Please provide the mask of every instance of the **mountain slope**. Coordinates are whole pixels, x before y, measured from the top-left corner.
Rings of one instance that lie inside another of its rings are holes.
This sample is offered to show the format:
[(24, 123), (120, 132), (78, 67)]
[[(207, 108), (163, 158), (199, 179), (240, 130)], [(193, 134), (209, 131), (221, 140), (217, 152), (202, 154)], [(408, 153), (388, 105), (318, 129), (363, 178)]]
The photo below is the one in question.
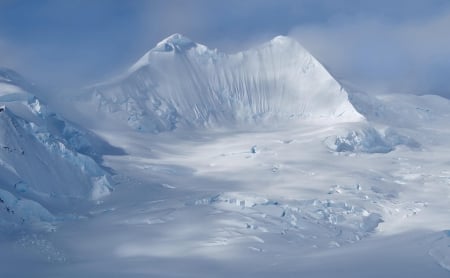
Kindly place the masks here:
[(175, 34), (160, 42), (129, 69), (125, 75), (115, 81), (94, 86), (90, 89), (91, 103), (96, 110), (127, 124), (135, 129), (153, 132), (167, 131), (182, 127), (245, 127), (262, 124), (272, 125), (287, 122), (300, 123), (304, 120), (310, 120), (330, 122), (359, 121), (363, 119), (348, 100), (347, 93), (316, 59), (294, 40), (286, 37), (278, 37), (256, 48), (232, 55), (227, 55), (198, 44), (179, 34)]
[[(33, 86), (29, 84), (16, 73), (10, 70), (2, 69), (0, 75), (0, 211), (15, 215), (15, 217), (4, 218), (0, 225), (22, 224), (26, 220), (33, 222), (50, 219), (48, 210), (60, 212), (69, 211), (69, 207), (77, 200), (98, 199), (110, 192), (109, 175), (88, 153), (95, 153), (86, 131), (80, 130), (49, 110), (46, 105), (27, 90), (33, 90)], [(5, 219), (11, 220), (4, 223)]]
[[(36, 97), (33, 88), (13, 72), (0, 70), (0, 247), (0, 277), (56, 277), (124, 277), (194, 277), (271, 277), (279, 274), (289, 277), (328, 277), (332, 276), (363, 277), (448, 277), (450, 266), (450, 228), (446, 219), (450, 217), (449, 122), (450, 101), (430, 96), (369, 96), (353, 93), (349, 96), (322, 66), (294, 41), (281, 36), (252, 50), (232, 55), (218, 54), (177, 34), (161, 42), (117, 80), (92, 87), (78, 104), (91, 125), (109, 142), (124, 149), (121, 155), (105, 155), (119, 152), (88, 132), (54, 113)], [(114, 170), (115, 193), (103, 198), (110, 190), (108, 174), (98, 161)], [(23, 227), (41, 228), (55, 232), (49, 233), (29, 231)], [(72, 119), (81, 123), (83, 115), (79, 113)], [(98, 201), (82, 203), (82, 199), (94, 199)], [(61, 111), (74, 104), (68, 101)], [(130, 126), (146, 132), (130, 131)], [(173, 129), (178, 131), (152, 134)]]

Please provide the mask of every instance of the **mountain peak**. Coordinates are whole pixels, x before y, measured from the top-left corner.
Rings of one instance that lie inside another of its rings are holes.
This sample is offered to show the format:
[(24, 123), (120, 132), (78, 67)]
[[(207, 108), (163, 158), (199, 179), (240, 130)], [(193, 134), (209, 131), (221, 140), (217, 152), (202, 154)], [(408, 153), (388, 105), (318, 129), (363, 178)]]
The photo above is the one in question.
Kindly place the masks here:
[(185, 51), (197, 46), (197, 44), (190, 39), (178, 33), (176, 33), (172, 35), (159, 42), (153, 50), (167, 52), (171, 52), (173, 51), (178, 52)]
[(156, 46), (149, 51), (140, 58), (134, 65), (129, 68), (128, 72), (133, 72), (142, 67), (148, 65), (153, 56), (161, 57), (162, 56), (166, 56), (165, 54), (171, 55), (169, 54), (185, 53), (191, 50), (191, 49), (195, 50), (199, 53), (203, 53), (209, 49), (206, 46), (196, 43), (187, 37), (179, 33), (175, 33), (156, 44)]
[(291, 37), (286, 36), (282, 35), (281, 35), (274, 37), (271, 41), (271, 42), (276, 43), (297, 43), (298, 45), (298, 42), (294, 39)]
[(326, 69), (293, 38), (279, 36), (264, 44), (246, 51), (228, 55), (219, 53), (178, 34), (174, 34), (159, 43), (132, 66), (126, 76), (120, 80), (94, 88), (96, 97), (95, 102), (99, 101), (98, 109), (107, 113), (114, 111), (114, 116), (124, 120), (131, 127), (137, 130), (152, 132), (160, 132), (189, 127), (236, 127), (277, 124), (286, 122), (297, 123), (307, 120), (326, 122), (362, 121), (363, 117), (357, 112), (349, 101), (347, 93)]
[(285, 36), (276, 36), (271, 40), (264, 45), (268, 45), (272, 47), (285, 48), (289, 48), (293, 50), (299, 50), (310, 53), (297, 41), (297, 40), (291, 37)]

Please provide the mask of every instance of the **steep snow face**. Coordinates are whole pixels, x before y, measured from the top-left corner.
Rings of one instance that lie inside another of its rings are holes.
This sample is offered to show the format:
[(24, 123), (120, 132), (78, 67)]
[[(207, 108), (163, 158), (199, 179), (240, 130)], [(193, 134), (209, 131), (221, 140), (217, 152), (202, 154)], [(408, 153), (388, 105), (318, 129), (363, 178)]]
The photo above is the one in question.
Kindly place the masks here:
[[(12, 211), (13, 216), (0, 223), (0, 229), (6, 220), (25, 222), (33, 222), (50, 219), (48, 209), (56, 208), (60, 211), (67, 205), (77, 199), (82, 200), (87, 198), (96, 199), (103, 197), (110, 191), (109, 176), (88, 153), (91, 145), (89, 139), (85, 132), (80, 130), (49, 110), (46, 105), (27, 91), (30, 87), (13, 72), (2, 70), (0, 75), (0, 187), (4, 208), (0, 208), (8, 213)], [(33, 227), (35, 223), (19, 223), (24, 225), (29, 224)]]
[(299, 123), (304, 120), (332, 122), (359, 121), (363, 119), (348, 100), (347, 93), (316, 59), (311, 55), (296, 41), (287, 37), (278, 37), (256, 48), (232, 55), (227, 55), (198, 44), (179, 34), (175, 34), (158, 43), (156, 47), (149, 51), (118, 80), (109, 83), (97, 85), (91, 88), (92, 100), (97, 109), (126, 123), (134, 129), (155, 132), (166, 131), (181, 127), (246, 127), (257, 124), (280, 124), (286, 122)]

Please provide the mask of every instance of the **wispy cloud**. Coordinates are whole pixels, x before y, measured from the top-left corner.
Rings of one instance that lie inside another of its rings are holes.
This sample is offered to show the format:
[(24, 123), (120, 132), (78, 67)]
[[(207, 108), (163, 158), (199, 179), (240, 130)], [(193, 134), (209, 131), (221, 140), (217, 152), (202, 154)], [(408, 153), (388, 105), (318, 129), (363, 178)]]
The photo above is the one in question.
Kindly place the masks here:
[(384, 21), (380, 18), (348, 17), (337, 20), (324, 25), (312, 25), (298, 26), (292, 30), (291, 35), (295, 37), (309, 49), (337, 75), (354, 83), (364, 89), (385, 92), (422, 93), (433, 92), (450, 96), (450, 82), (445, 81), (450, 69), (450, 39), (448, 39), (448, 28), (450, 24), (450, 12), (426, 20), (410, 22), (394, 22)]
[(160, 40), (175, 32), (182, 33), (199, 42), (226, 52), (235, 52), (265, 41), (276, 35), (292, 34), (338, 76), (347, 80), (366, 90), (385, 92), (409, 92), (450, 94), (450, 79), (446, 76), (450, 69), (450, 40), (447, 35), (450, 24), (450, 2), (446, 0), (387, 0), (371, 1), (349, 0), (247, 0), (211, 1), (207, 0), (135, 1), (81, 0), (68, 1), (50, 0), (42, 1), (0, 0), (0, 65), (13, 67), (54, 87), (78, 87), (107, 78), (120, 72), (130, 65)]

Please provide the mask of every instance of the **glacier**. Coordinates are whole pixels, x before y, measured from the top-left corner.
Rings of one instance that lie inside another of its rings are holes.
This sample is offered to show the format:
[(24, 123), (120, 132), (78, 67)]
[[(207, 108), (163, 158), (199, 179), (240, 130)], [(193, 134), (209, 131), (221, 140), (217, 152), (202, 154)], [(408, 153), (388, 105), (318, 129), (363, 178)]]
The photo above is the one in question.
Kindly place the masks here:
[(120, 76), (85, 88), (55, 107), (42, 100), (40, 90), (9, 69), (0, 69), (0, 270), (2, 277), (144, 277), (270, 277), (282, 275), (289, 277), (449, 277), (449, 228), (450, 173), (448, 167), (450, 100), (430, 95), (376, 95), (364, 93), (338, 80), (294, 39), (280, 36), (253, 48), (232, 55), (213, 50), (180, 34), (174, 34), (158, 43)]
[[(112, 190), (109, 172), (95, 161), (95, 156), (89, 154), (92, 146), (88, 132), (78, 128), (50, 110), (47, 106), (29, 91), (34, 91), (33, 86), (12, 70), (2, 69), (0, 73), (0, 126), (0, 187), (2, 191), (3, 201), (9, 212), (14, 211), (15, 217), (9, 219), (14, 222), (3, 223), (2, 227), (18, 224), (32, 226), (36, 223), (56, 218), (49, 211), (59, 214), (70, 213), (70, 206), (79, 201), (82, 202), (88, 198), (99, 199)], [(16, 201), (6, 201), (13, 200), (13, 195)]]

